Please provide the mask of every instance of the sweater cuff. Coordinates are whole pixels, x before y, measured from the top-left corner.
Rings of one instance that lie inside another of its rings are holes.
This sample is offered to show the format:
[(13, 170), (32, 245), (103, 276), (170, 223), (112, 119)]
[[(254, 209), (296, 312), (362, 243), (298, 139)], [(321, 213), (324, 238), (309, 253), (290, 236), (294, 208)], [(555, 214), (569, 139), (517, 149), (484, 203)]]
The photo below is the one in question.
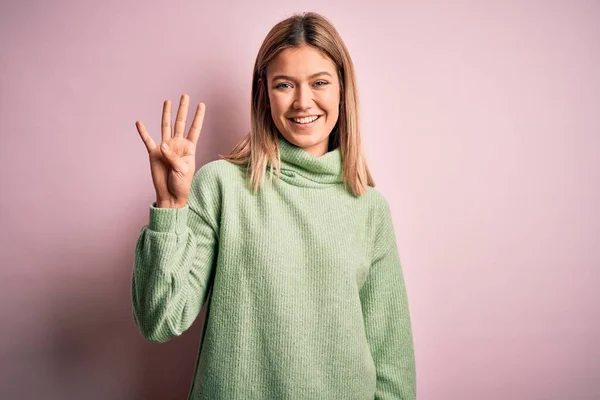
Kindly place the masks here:
[(166, 232), (183, 233), (187, 226), (189, 207), (187, 204), (182, 208), (160, 208), (156, 207), (156, 203), (150, 204), (149, 219), (149, 229), (158, 232)]

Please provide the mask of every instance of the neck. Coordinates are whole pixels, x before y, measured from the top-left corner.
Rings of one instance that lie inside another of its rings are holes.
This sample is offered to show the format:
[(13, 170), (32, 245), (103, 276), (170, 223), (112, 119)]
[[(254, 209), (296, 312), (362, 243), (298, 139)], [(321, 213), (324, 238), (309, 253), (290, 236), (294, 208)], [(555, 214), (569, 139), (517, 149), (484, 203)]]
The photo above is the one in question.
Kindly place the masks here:
[(341, 153), (339, 147), (325, 153), (320, 156), (316, 156), (305, 150), (290, 143), (281, 136), (279, 139), (279, 147), (281, 159), (281, 178), (289, 183), (299, 186), (307, 186), (312, 187), (340, 183), (343, 181), (342, 174), (342, 164)]
[(327, 137), (326, 139), (322, 141), (311, 146), (305, 147), (301, 147), (303, 150), (312, 155), (315, 157), (320, 157), (324, 155), (328, 152), (328, 143), (329, 141)]

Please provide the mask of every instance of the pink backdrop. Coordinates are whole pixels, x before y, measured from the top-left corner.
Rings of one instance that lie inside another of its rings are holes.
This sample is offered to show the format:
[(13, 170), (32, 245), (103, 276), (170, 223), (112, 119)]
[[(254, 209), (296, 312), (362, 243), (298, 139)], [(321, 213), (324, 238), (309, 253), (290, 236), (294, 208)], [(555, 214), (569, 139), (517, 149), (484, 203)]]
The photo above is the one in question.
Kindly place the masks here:
[(235, 2), (195, 1), (38, 1), (4, 2), (0, 16), (0, 163), (0, 246), (1, 284), (0, 399), (184, 399), (189, 388), (203, 319), (182, 337), (162, 345), (145, 342), (133, 324), (130, 300), (130, 279), (135, 241), (147, 218), (153, 192), (146, 152), (133, 124), (140, 118), (158, 140), (162, 100), (189, 93), (194, 104), (203, 100), (208, 106), (197, 163), (202, 164), (227, 151), (248, 129), (250, 81), (253, 61), (262, 39), (273, 24), (296, 11), (315, 10), (332, 19), (346, 42), (357, 66), (366, 150), (378, 186), (391, 204), (410, 300), (416, 348), (419, 400), (600, 399), (600, 248), (600, 3), (592, 1), (532, 1), (440, 2), (373, 1)]

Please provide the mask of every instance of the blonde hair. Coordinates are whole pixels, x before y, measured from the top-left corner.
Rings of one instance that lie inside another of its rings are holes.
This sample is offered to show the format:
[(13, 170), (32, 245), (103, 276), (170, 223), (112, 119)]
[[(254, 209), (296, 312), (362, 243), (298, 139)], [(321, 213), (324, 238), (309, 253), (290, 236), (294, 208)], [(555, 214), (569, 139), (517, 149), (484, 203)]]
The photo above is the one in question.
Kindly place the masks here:
[(236, 164), (246, 164), (249, 175), (249, 182), (256, 193), (263, 183), (267, 166), (270, 162), (270, 180), (272, 180), (274, 169), (279, 177), (280, 163), (279, 134), (270, 114), (266, 77), (266, 68), (270, 61), (282, 50), (301, 46), (305, 44), (320, 50), (332, 60), (337, 68), (340, 85), (340, 113), (336, 124), (329, 136), (329, 151), (340, 146), (344, 188), (349, 189), (357, 197), (367, 192), (367, 186), (375, 186), (362, 150), (359, 122), (359, 102), (353, 63), (346, 47), (336, 29), (325, 17), (313, 12), (294, 15), (276, 24), (267, 35), (260, 48), (256, 59), (253, 72), (251, 102), (251, 130), (233, 149), (230, 154), (220, 157)]

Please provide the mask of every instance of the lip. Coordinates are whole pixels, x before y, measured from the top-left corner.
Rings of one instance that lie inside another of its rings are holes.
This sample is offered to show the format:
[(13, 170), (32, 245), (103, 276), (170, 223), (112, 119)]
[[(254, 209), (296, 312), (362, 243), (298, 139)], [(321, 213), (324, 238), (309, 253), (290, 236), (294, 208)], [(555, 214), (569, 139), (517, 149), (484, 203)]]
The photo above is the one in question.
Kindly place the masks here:
[[(320, 119), (323, 116), (321, 115), (317, 115), (318, 118), (312, 122), (307, 124), (301, 124), (294, 122), (292, 118), (288, 118), (288, 120), (292, 126), (296, 129), (302, 129), (300, 130), (307, 129), (308, 129), (315, 125)], [(302, 118), (300, 117), (294, 117), (297, 118)]]
[(291, 118), (301, 118), (312, 117), (316, 116), (319, 117), (323, 115), (318, 114), (314, 114), (312, 115), (296, 116), (288, 117)]

